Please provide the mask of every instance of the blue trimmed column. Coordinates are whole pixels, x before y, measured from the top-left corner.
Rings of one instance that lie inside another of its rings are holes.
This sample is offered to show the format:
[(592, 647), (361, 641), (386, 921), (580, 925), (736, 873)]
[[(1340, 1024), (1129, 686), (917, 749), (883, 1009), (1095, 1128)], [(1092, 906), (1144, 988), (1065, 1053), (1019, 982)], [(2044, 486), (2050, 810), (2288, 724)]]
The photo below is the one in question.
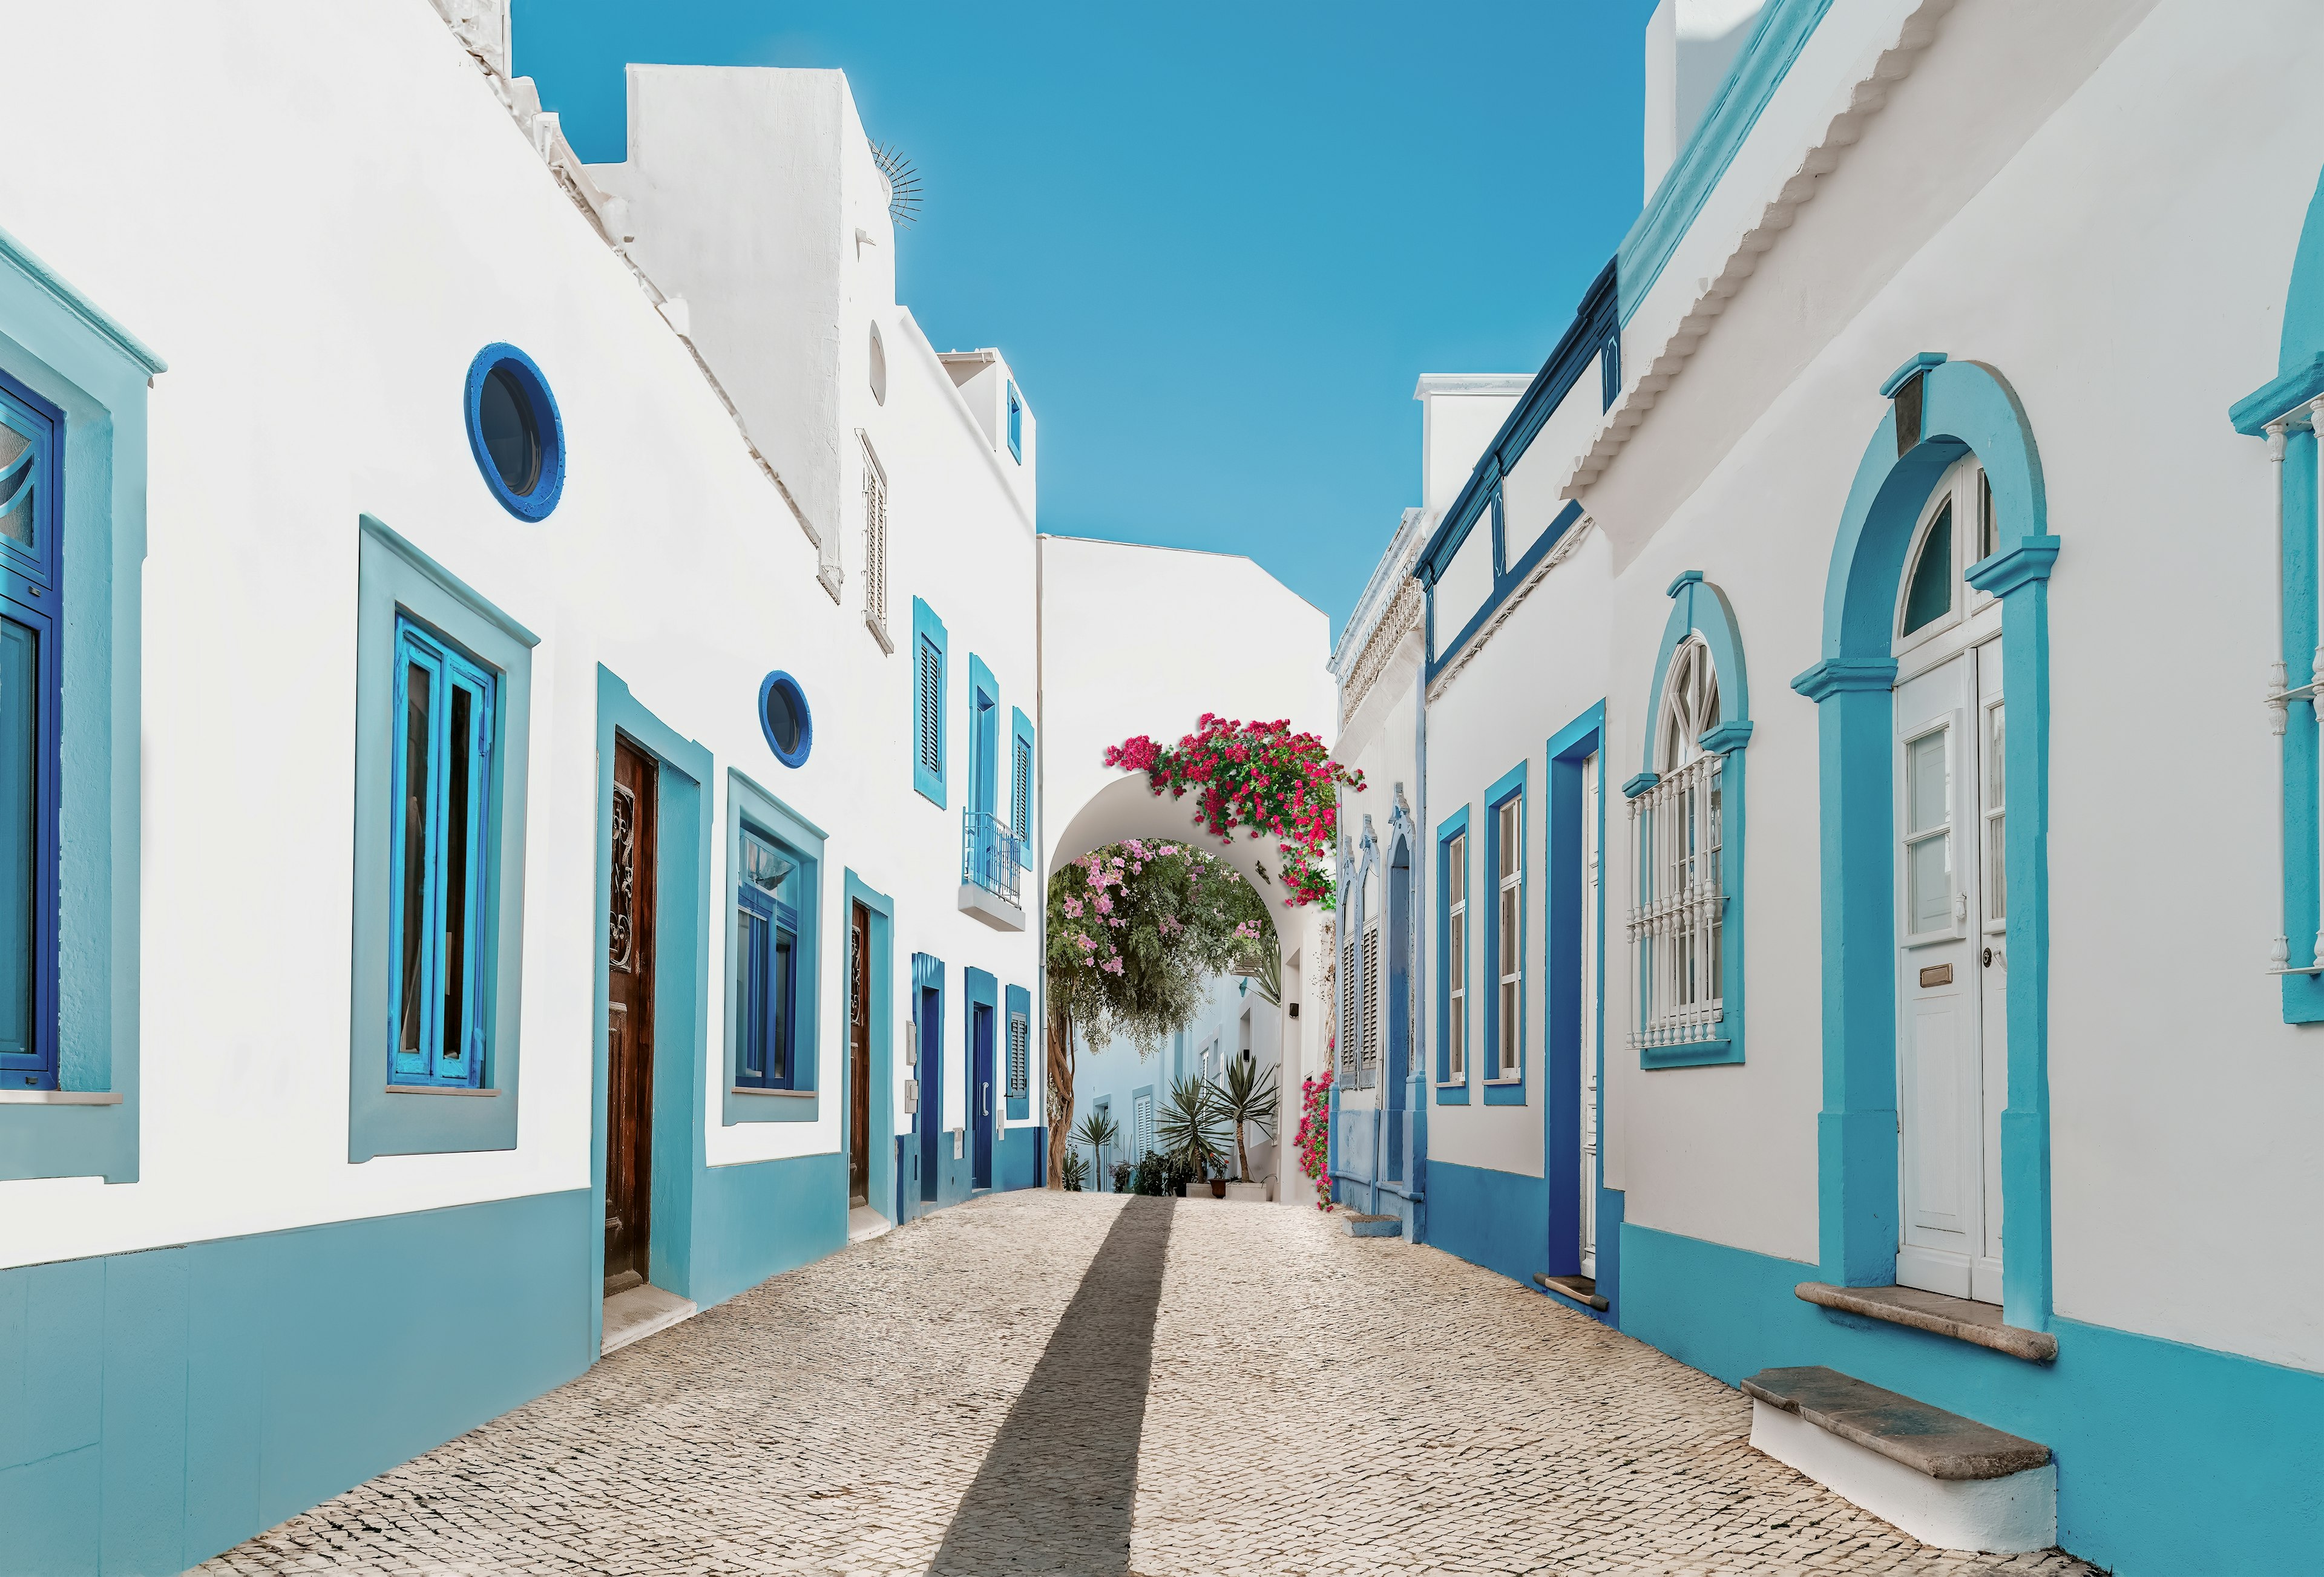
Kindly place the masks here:
[(1821, 816), (1823, 1102), (1818, 1119), (1820, 1263), (1822, 1279), (1840, 1286), (1882, 1286), (1894, 1282), (1898, 1238), (1898, 1129), (1895, 1052), (1895, 1020), (1891, 779), (1887, 769), (1893, 730), (1894, 660), (1834, 658), (1824, 660), (1793, 680), (1793, 687), (1818, 706)]

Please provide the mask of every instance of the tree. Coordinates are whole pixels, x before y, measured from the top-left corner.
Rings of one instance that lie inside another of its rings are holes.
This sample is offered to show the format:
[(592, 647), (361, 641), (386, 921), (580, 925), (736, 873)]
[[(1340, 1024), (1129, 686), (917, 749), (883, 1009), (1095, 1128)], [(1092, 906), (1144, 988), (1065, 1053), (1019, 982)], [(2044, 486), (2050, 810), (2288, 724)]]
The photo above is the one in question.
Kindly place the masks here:
[(1161, 1149), (1177, 1163), (1182, 1171), (1197, 1182), (1208, 1178), (1213, 1169), (1223, 1164), (1220, 1114), (1214, 1089), (1201, 1078), (1190, 1075), (1175, 1084), (1156, 1124)]
[[(1078, 1126), (1071, 1131), (1071, 1138), (1091, 1150), (1091, 1166), (1101, 1168), (1104, 1166), (1104, 1153), (1119, 1138), (1119, 1126), (1109, 1112), (1100, 1110), (1086, 1114)], [(1073, 1157), (1069, 1156), (1066, 1164), (1069, 1174)]]
[(1279, 1093), (1273, 1067), (1260, 1071), (1255, 1062), (1243, 1056), (1231, 1060), (1224, 1077), (1213, 1086), (1215, 1108), (1220, 1120), (1233, 1126), (1239, 1180), (1250, 1181), (1244, 1132), (1246, 1125), (1259, 1128), (1268, 1138), (1274, 1135)]
[(1263, 953), (1277, 946), (1265, 904), (1229, 863), (1185, 844), (1134, 839), (1103, 847), (1061, 868), (1048, 881), (1047, 940), (1049, 1186), (1061, 1186), (1073, 1120), (1077, 1035), (1094, 1043), (1120, 1036), (1148, 1054), (1200, 1011), (1209, 980), (1256, 947)]

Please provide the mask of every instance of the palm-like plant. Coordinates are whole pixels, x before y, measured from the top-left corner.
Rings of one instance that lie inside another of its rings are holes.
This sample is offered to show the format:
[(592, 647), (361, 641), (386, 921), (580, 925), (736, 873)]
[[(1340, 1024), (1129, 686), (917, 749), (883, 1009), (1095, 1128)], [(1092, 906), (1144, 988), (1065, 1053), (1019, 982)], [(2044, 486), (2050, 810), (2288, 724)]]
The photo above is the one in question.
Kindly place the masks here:
[(1219, 1120), (1233, 1125), (1239, 1178), (1250, 1181), (1244, 1134), (1245, 1126), (1257, 1127), (1267, 1137), (1273, 1138), (1279, 1096), (1274, 1067), (1260, 1070), (1255, 1062), (1246, 1057), (1238, 1057), (1230, 1062), (1223, 1080), (1213, 1086), (1213, 1107)]
[(1090, 1165), (1077, 1150), (1068, 1149), (1065, 1157), (1061, 1178), (1063, 1190), (1072, 1192), (1084, 1191), (1090, 1176)]
[(1168, 1099), (1156, 1123), (1159, 1148), (1198, 1179), (1208, 1177), (1212, 1169), (1223, 1164), (1222, 1121), (1212, 1086), (1199, 1077), (1190, 1076), (1177, 1082), (1170, 1090)]
[(1106, 1148), (1115, 1143), (1119, 1137), (1119, 1125), (1108, 1111), (1099, 1108), (1087, 1113), (1070, 1137), (1090, 1149), (1092, 1164), (1102, 1167)]

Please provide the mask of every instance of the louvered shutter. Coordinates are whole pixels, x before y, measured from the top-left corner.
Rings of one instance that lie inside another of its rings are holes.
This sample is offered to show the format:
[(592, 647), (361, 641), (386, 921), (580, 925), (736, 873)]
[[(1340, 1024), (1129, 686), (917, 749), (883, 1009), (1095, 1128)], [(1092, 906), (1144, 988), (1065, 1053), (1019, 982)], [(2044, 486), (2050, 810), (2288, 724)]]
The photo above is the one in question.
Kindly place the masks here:
[(918, 680), (918, 724), (919, 758), (922, 769), (933, 775), (942, 775), (942, 756), (940, 733), (941, 654), (934, 643), (924, 638), (920, 641)]

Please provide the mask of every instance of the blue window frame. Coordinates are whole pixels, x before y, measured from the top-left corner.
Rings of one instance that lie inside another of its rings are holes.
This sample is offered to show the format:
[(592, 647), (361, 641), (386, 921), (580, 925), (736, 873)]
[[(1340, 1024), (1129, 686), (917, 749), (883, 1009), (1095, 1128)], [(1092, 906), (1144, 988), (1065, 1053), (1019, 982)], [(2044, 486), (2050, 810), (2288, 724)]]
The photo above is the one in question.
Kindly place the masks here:
[(1022, 464), (1022, 401), (1013, 381), (1009, 381), (1006, 387), (1008, 441), (1012, 458)]
[(800, 951), (800, 924), (798, 905), (802, 862), (756, 828), (742, 826), (737, 888), (734, 991), (735, 1084), (741, 1088), (788, 1090), (812, 1086), (811, 1071), (802, 1085), (802, 1048), (798, 1041), (798, 966)]
[(395, 873), (391, 893), (390, 933), (397, 954), (390, 1010), (390, 1085), (482, 1087), (489, 1057), (488, 986), (482, 965), (485, 917), (491, 913), (493, 853), (489, 832), (497, 685), (493, 672), (410, 618), (399, 613), (395, 634), (393, 793)]
[(543, 520), (554, 510), (561, 494), (565, 468), (564, 438), (559, 412), (540, 370), (529, 355), (511, 344), (495, 343), (480, 349), (468, 369), (465, 391), (466, 423), (475, 461), (496, 500), (512, 514), (532, 522)]
[(1469, 807), (1464, 806), (1437, 825), (1438, 847), (1436, 979), (1443, 984), (1437, 993), (1437, 1047), (1434, 1075), (1438, 1104), (1468, 1103), (1473, 1014), (1469, 960), (1472, 946), (1474, 906), (1470, 890)]
[(1031, 870), (1035, 788), (1035, 729), (1020, 709), (1012, 708), (1012, 792), (1010, 810), (1010, 830), (1018, 841), (1018, 859), (1021, 867)]
[(981, 816), (992, 816), (997, 812), (999, 692), (996, 680), (982, 659), (972, 652), (969, 660), (971, 696), (971, 760), (970, 807)]
[(1471, 910), (1482, 899), (1486, 982), (1483, 1019), (1483, 1099), (1486, 1104), (1524, 1104), (1526, 1092), (1526, 855), (1525, 834), (1526, 767), (1522, 763), (1487, 789), (1484, 873), (1487, 890), (1472, 895)]
[(59, 768), (61, 690), (56, 608), (60, 592), (61, 488), (57, 450), (62, 412), (22, 385), (0, 374), (0, 1087), (55, 1090), (58, 1075), (56, 1019)]
[(940, 807), (947, 805), (945, 741), (946, 632), (944, 624), (924, 601), (916, 597), (913, 604), (914, 751), (913, 777), (915, 789)]
[(763, 735), (771, 752), (784, 765), (796, 769), (805, 764), (813, 744), (812, 713), (800, 684), (788, 673), (777, 669), (765, 676), (759, 692), (758, 715)]

